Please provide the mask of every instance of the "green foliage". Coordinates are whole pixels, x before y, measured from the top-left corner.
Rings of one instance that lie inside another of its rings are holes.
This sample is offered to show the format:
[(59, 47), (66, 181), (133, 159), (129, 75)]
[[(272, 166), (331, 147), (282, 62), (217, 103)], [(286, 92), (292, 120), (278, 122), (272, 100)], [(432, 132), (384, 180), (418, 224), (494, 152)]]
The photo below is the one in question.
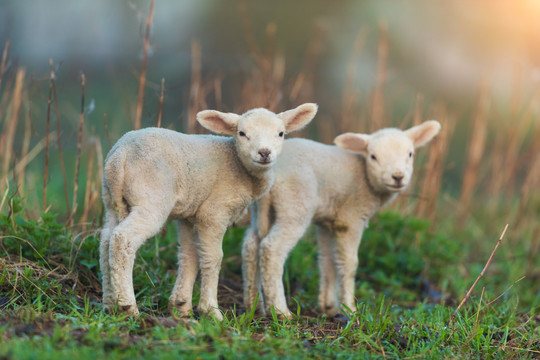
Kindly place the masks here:
[(394, 212), (381, 212), (372, 219), (368, 228), (364, 233), (363, 239), (359, 251), (359, 262), (358, 277), (363, 280), (361, 286), (362, 292), (383, 292), (395, 300), (412, 301), (422, 300), (427, 285), (440, 283), (444, 275), (458, 258), (460, 250), (459, 246), (447, 236), (430, 232), (430, 222), (413, 217), (404, 217)]

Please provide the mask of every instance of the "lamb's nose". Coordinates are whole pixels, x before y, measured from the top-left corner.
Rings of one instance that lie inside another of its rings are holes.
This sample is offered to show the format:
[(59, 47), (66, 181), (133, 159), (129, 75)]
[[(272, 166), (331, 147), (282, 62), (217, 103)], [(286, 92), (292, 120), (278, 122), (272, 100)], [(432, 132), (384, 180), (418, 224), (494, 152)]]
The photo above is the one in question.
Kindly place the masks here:
[(392, 177), (397, 183), (401, 183), (402, 179), (403, 181), (404, 175), (402, 172), (396, 172), (392, 174)]
[(268, 148), (263, 148), (258, 151), (258, 153), (261, 157), (263, 160), (267, 161), (271, 153), (271, 150), (267, 149)]

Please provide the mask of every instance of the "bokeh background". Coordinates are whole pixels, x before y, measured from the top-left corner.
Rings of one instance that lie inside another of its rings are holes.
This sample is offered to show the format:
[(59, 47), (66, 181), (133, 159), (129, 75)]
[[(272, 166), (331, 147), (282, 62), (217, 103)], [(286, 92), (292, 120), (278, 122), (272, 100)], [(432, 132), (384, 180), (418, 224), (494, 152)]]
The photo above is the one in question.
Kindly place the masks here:
[[(458, 224), (473, 222), (479, 230), (495, 214), (502, 222), (525, 221), (528, 234), (538, 239), (538, 190), (540, 171), (539, 85), (540, 81), (540, 1), (361, 1), (188, 1), (156, 0), (149, 18), (151, 1), (31, 1), (3, 1), (0, 5), (0, 50), (6, 54), (1, 76), (2, 177), (28, 199), (27, 212), (36, 217), (44, 207), (59, 214), (71, 214), (72, 190), (77, 177), (79, 203), (74, 217), (98, 227), (101, 210), (99, 197), (101, 165), (110, 145), (125, 132), (139, 126), (161, 126), (191, 133), (202, 131), (194, 121), (196, 112), (206, 108), (239, 112), (258, 106), (280, 112), (306, 101), (319, 103), (320, 111), (313, 123), (299, 135), (330, 143), (337, 134), (347, 131), (369, 132), (385, 126), (407, 127), (431, 117), (443, 122), (443, 131), (435, 143), (419, 153), (415, 185), (393, 205), (401, 211), (434, 219), (454, 216)], [(85, 75), (81, 159), (76, 161), (82, 97), (81, 74)], [(49, 60), (53, 61), (56, 97), (52, 96), (50, 112), (47, 116), (51, 74)], [(60, 144), (64, 154), (60, 162), (56, 137), (58, 117), (61, 130)], [(43, 173), (47, 167), (47, 192), (43, 206)], [(138, 89), (141, 77), (145, 79), (142, 98)], [(47, 117), (50, 120), (48, 147), (46, 139)], [(61, 161), (65, 164), (66, 178), (62, 178)], [(80, 175), (73, 176), (79, 160)], [(147, 20), (152, 22), (146, 38)], [(145, 38), (149, 41), (148, 52), (144, 48)]]

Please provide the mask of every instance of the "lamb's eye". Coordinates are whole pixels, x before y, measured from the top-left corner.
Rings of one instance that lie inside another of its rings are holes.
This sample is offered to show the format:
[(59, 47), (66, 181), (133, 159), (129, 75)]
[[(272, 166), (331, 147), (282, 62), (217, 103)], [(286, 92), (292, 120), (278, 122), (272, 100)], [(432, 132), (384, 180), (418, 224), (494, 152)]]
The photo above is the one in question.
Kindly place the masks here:
[(245, 137), (247, 135), (242, 131), (240, 131), (238, 132), (239, 136)]
[(370, 157), (372, 160), (376, 161), (377, 159), (375, 155), (371, 154)]
[(411, 151), (409, 154), (409, 158), (412, 158), (413, 154)]
[(283, 137), (284, 133), (283, 131), (279, 133), (279, 137)]

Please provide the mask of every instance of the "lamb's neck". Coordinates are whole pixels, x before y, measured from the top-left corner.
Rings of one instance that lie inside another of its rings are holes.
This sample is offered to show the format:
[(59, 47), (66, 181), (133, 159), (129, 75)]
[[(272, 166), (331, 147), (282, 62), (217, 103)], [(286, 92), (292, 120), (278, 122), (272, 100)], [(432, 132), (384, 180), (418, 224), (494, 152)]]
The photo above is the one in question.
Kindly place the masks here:
[(258, 199), (268, 192), (272, 186), (274, 182), (274, 169), (270, 168), (256, 173), (250, 173), (252, 180), (252, 191), (254, 200)]
[(384, 191), (379, 191), (375, 189), (371, 183), (367, 174), (366, 162), (364, 158), (361, 156), (362, 167), (365, 185), (366, 183), (369, 194), (375, 199), (378, 200), (377, 203), (376, 209), (375, 211), (394, 200), (398, 194), (394, 192)]

